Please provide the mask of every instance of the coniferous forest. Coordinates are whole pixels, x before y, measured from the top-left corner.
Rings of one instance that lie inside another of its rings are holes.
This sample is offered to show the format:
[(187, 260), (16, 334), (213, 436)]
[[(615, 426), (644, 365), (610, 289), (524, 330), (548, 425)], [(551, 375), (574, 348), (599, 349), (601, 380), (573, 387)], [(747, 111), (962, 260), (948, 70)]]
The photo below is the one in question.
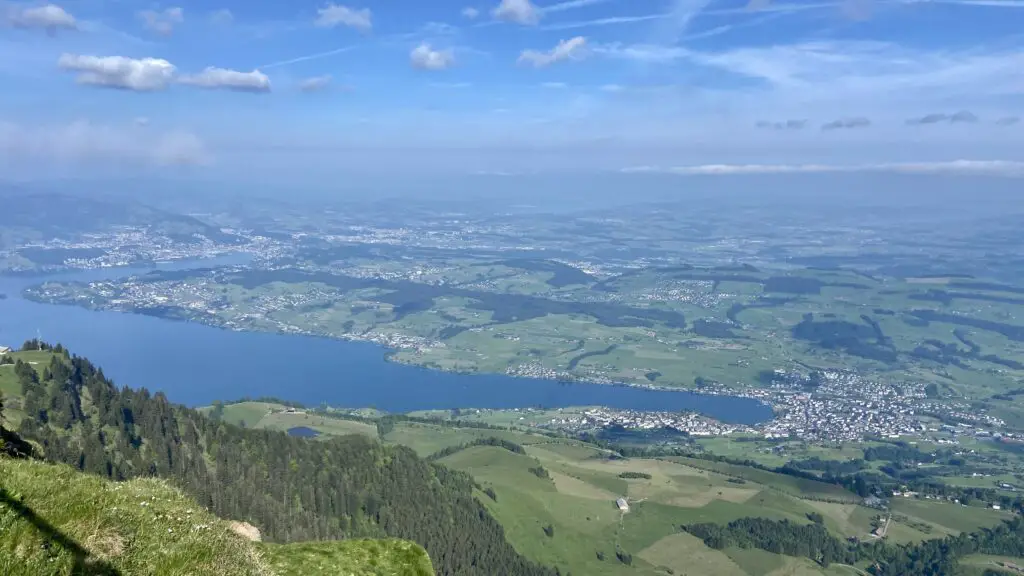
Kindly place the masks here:
[(833, 563), (854, 564), (869, 562), (871, 573), (877, 576), (943, 576), (955, 574), (958, 560), (970, 554), (984, 554), (1019, 557), (1024, 556), (1024, 520), (1017, 517), (998, 526), (910, 545), (892, 545), (879, 541), (850, 543), (831, 535), (822, 525), (815, 523), (805, 525), (762, 518), (743, 518), (724, 525), (706, 523), (682, 526), (681, 529), (703, 540), (709, 548), (722, 549), (732, 546), (761, 549), (774, 553), (808, 558), (825, 567)]
[(151, 475), (171, 480), (220, 517), (247, 521), (259, 527), (265, 539), (278, 542), (388, 536), (416, 541), (428, 551), (438, 575), (547, 575), (557, 573), (521, 557), (507, 541), (502, 527), (473, 496), (474, 483), (470, 475), (428, 462), (406, 447), (387, 446), (358, 435), (314, 440), (292, 437), (282, 432), (245, 429), (217, 421), (194, 410), (170, 403), (162, 393), (115, 387), (99, 368), (84, 358), (73, 356), (58, 345), (51, 363), (39, 372), (21, 361), (15, 368), (23, 393), (24, 417), (17, 433), (41, 445), (45, 459), (65, 463), (94, 474), (118, 480)]

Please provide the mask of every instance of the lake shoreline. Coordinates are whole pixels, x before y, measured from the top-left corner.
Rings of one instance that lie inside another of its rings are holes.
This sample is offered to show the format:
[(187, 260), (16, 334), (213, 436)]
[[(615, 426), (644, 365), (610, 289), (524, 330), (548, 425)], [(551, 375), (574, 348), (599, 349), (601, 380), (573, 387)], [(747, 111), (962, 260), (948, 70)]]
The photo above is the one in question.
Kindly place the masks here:
[(486, 373), (461, 374), (388, 360), (390, 350), (379, 343), (285, 331), (281, 334), (212, 324), (193, 319), (171, 318), (186, 321), (170, 322), (161, 315), (109, 310), (93, 311), (79, 304), (50, 304), (19, 297), (24, 288), (42, 281), (91, 281), (152, 271), (119, 268), (38, 279), (0, 277), (0, 290), (11, 296), (0, 303), (0, 344), (16, 346), (27, 337), (62, 344), (77, 354), (91, 359), (119, 384), (162, 391), (173, 401), (192, 406), (206, 406), (217, 400), (245, 397), (275, 396), (304, 404), (376, 408), (393, 413), (462, 408), (501, 409), (537, 407), (602, 406), (617, 410), (695, 412), (728, 423), (754, 425), (770, 421), (776, 416), (770, 406), (759, 399), (732, 395), (718, 395), (660, 386), (621, 384), (605, 385)]
[(199, 318), (164, 313), (150, 309), (131, 309), (97, 306), (86, 306), (76, 302), (66, 302), (52, 301), (38, 298), (28, 291), (30, 287), (20, 296), (25, 299), (42, 305), (75, 307), (89, 311), (146, 316), (168, 321), (191, 323), (230, 332), (269, 334), (284, 336), (299, 336), (329, 340), (373, 345), (383, 349), (382, 360), (393, 364), (430, 371), (465, 376), (498, 375), (519, 379), (552, 381), (561, 384), (578, 384), (592, 386), (624, 387), (663, 392), (685, 393), (706, 396), (723, 396), (753, 399), (761, 402), (770, 407), (763, 397), (740, 390), (723, 387), (719, 389), (698, 389), (639, 382), (618, 382), (590, 380), (584, 378), (568, 379), (563, 377), (529, 376), (506, 372), (455, 370), (424, 364), (396, 360), (395, 357), (400, 351), (409, 349), (390, 346), (371, 339), (343, 334), (325, 334), (298, 329), (294, 331), (280, 330), (264, 330), (245, 327), (227, 326), (203, 321)]

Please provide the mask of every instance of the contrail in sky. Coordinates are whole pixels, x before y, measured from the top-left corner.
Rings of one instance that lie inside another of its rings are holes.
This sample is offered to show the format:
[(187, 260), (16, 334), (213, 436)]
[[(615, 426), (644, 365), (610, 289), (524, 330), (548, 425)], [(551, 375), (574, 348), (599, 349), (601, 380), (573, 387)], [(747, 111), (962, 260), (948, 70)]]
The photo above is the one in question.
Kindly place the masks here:
[(328, 51), (306, 55), (282, 61), (275, 62), (256, 67), (259, 69), (265, 69), (285, 66), (301, 62), (323, 58), (339, 54), (353, 50), (357, 46), (348, 46)]

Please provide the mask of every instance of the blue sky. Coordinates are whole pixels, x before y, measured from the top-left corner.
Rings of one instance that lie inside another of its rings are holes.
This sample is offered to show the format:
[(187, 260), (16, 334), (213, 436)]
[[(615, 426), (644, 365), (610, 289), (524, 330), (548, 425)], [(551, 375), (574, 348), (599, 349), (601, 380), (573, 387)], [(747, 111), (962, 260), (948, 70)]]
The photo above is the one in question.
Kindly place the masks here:
[(0, 2), (0, 167), (24, 177), (94, 173), (211, 173), (229, 177), (319, 178), (354, 170), (465, 173), (630, 170), (712, 173), (872, 169), (973, 171), (1022, 174), (1024, 163), (1024, 0), (344, 0), (340, 3), (215, 0), (158, 4), (134, 0), (67, 0), (55, 4)]

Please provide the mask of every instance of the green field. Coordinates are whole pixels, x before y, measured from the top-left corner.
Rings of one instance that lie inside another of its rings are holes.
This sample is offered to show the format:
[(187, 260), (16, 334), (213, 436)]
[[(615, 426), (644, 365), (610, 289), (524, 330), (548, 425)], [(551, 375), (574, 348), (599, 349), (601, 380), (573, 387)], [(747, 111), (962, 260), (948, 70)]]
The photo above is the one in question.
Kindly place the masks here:
[[(476, 497), (495, 514), (516, 549), (536, 560), (574, 573), (595, 574), (674, 574), (861, 575), (863, 567), (831, 566), (824, 570), (809, 560), (735, 548), (713, 551), (696, 539), (678, 531), (680, 525), (707, 522), (720, 524), (750, 516), (808, 524), (810, 516), (820, 514), (825, 527), (838, 538), (872, 539), (873, 524), (886, 513), (860, 505), (860, 498), (838, 486), (736, 464), (676, 456), (660, 458), (609, 458), (609, 450), (570, 438), (553, 438), (521, 429), (486, 429), (428, 422), (399, 420), (382, 440), (408, 446), (424, 456), (482, 439), (502, 438), (525, 448), (525, 455), (494, 446), (472, 446), (440, 459), (441, 464), (470, 473), (481, 487)], [(911, 543), (991, 526), (1011, 517), (1009, 513), (932, 499), (894, 498), (887, 538), (891, 543)], [(724, 439), (699, 439), (698, 445), (737, 456), (763, 454), (765, 464), (774, 465), (790, 458), (852, 459), (862, 457), (864, 448), (886, 445), (875, 441), (858, 445), (815, 446), (796, 441), (784, 443), (785, 450), (760, 452), (761, 442), (729, 442)], [(264, 412), (261, 427), (276, 418), (289, 418), (287, 425), (319, 424), (320, 414), (287, 414), (281, 405), (248, 403), (224, 408), (224, 417), (237, 419)], [(496, 425), (519, 424), (550, 415), (547, 411), (469, 411), (463, 411), (458, 417)], [(374, 428), (368, 423), (339, 420), (343, 426), (322, 429), (328, 434), (351, 434), (353, 424)], [(620, 497), (628, 498), (631, 511), (621, 515), (613, 503)], [(975, 443), (981, 460), (992, 457), (991, 444)], [(452, 418), (450, 410), (418, 413), (419, 417)], [(615, 556), (618, 550), (633, 555), (629, 567)], [(923, 442), (916, 447), (925, 453), (941, 447)], [(530, 470), (543, 467), (543, 479)], [(484, 490), (494, 491), (494, 500)]]
[[(20, 396), (21, 392), (20, 388), (14, 375), (13, 365), (9, 364), (0, 365), (0, 391), (9, 396)], [(19, 351), (10, 353), (11, 357), (17, 360), (21, 360), (28, 363), (39, 370), (48, 364), (53, 354), (47, 351)]]
[[(250, 428), (286, 431), (298, 427), (306, 427), (328, 435), (362, 434), (374, 438), (378, 436), (376, 426), (370, 423), (315, 413), (311, 411), (292, 409), (279, 404), (247, 401), (225, 405), (222, 418), (226, 422)], [(200, 410), (210, 413), (213, 408), (205, 407)]]
[(681, 457), (670, 457), (671, 460), (728, 476), (732, 476), (759, 483), (793, 495), (839, 500), (852, 502), (860, 500), (857, 496), (842, 488), (834, 485), (795, 477), (740, 465)]
[[(526, 456), (489, 446), (475, 446), (442, 459), (441, 464), (470, 472), (483, 487), (494, 490), (497, 500), (480, 494), (480, 498), (502, 523), (515, 547), (532, 558), (576, 573), (593, 574), (665, 574), (664, 567), (678, 574), (823, 574), (811, 561), (762, 553), (772, 560), (770, 572), (750, 572), (749, 551), (723, 552), (708, 549), (702, 542), (677, 531), (680, 524), (707, 522), (720, 523), (751, 516), (807, 522), (807, 513), (818, 511), (826, 515), (828, 525), (842, 535), (865, 536), (870, 529), (870, 515), (854, 504), (830, 504), (792, 497), (771, 486), (749, 481), (739, 485), (724, 475), (665, 460), (639, 459), (610, 460), (600, 457), (601, 451), (574, 441), (550, 441), (528, 445)], [(617, 497), (628, 497), (631, 511), (620, 515), (613, 502)], [(617, 549), (633, 554), (632, 566), (626, 566), (614, 556)], [(528, 471), (539, 463), (548, 473), (549, 479), (540, 478)], [(648, 474), (652, 478), (624, 479), (619, 476), (625, 471)], [(548, 536), (543, 528), (553, 526), (553, 536)]]
[(1024, 560), (1019, 558), (985, 555), (971, 555), (964, 558), (961, 562), (961, 576), (983, 576), (986, 570), (994, 571), (1001, 575), (1014, 575), (1018, 576), (1024, 572)]

